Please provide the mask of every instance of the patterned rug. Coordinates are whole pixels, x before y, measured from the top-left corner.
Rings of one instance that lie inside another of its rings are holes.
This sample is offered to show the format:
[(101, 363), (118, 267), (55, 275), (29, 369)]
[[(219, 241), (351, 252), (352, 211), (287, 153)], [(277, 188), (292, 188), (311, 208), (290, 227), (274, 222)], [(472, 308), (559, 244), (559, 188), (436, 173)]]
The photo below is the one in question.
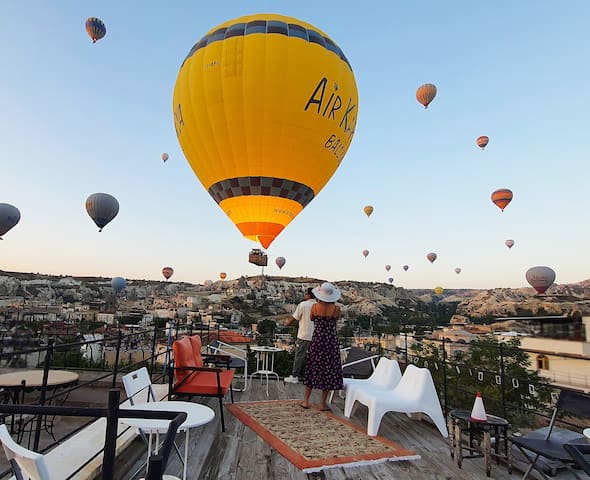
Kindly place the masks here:
[(420, 459), (420, 456), (383, 437), (368, 437), (364, 429), (330, 412), (321, 412), (314, 404), (308, 409), (304, 409), (299, 405), (300, 400), (245, 402), (225, 405), (227, 409), (236, 417), (255, 432), (283, 456), (303, 472), (313, 472), (333, 467), (348, 466), (355, 466), (388, 461), (411, 460)]

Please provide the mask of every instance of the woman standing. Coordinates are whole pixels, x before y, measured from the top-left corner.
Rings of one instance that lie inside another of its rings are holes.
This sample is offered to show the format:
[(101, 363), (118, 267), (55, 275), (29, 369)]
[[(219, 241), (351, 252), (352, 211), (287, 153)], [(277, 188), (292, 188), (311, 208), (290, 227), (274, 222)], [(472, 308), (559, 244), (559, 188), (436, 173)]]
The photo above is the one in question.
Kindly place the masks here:
[(305, 378), (304, 383), (306, 387), (304, 399), (300, 406), (304, 408), (309, 408), (309, 400), (313, 389), (322, 390), (320, 410), (325, 411), (329, 410), (326, 402), (328, 394), (331, 390), (343, 390), (343, 379), (339, 343), (336, 331), (337, 320), (340, 316), (340, 308), (334, 304), (341, 296), (340, 291), (330, 283), (326, 282), (312, 290), (318, 302), (312, 306), (311, 319), (314, 323), (314, 329), (305, 370)]

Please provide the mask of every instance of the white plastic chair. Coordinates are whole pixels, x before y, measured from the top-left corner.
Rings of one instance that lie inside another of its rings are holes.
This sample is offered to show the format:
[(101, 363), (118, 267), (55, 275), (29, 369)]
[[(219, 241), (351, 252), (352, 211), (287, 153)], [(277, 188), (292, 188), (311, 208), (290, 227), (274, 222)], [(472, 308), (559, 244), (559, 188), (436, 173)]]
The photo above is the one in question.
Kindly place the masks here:
[(18, 480), (58, 480), (54, 477), (52, 477), (47, 466), (44, 455), (27, 449), (14, 442), (5, 424), (0, 424), (0, 440), (4, 449), (7, 458), (11, 464)]
[(239, 347), (217, 340), (216, 340), (207, 346), (209, 353), (216, 354), (227, 355), (231, 357), (230, 364), (230, 368), (236, 369), (241, 368), (244, 372), (244, 384), (242, 389), (233, 388), (236, 391), (245, 391), (248, 387), (248, 365), (247, 352)]
[(356, 401), (368, 407), (367, 435), (372, 436), (377, 435), (382, 418), (388, 412), (397, 412), (409, 414), (416, 413), (422, 413), (428, 415), (439, 430), (443, 437), (448, 438), (448, 433), (446, 423), (442, 411), (439, 399), (429, 370), (425, 368), (419, 368), (413, 365), (409, 364), (396, 387), (391, 390), (386, 390), (370, 385), (360, 386), (352, 390), (345, 406), (345, 416), (349, 419)]
[[(346, 375), (346, 371), (347, 367), (353, 367), (362, 364), (369, 361), (371, 369), (374, 373), (376, 366), (376, 361), (380, 356), (377, 354), (371, 354), (362, 350), (357, 348), (353, 351), (352, 347), (340, 348), (340, 352), (343, 374)], [(357, 358), (356, 360), (346, 361), (352, 356), (351, 352), (356, 353), (367, 354), (361, 358)], [(331, 391), (328, 399), (328, 403), (332, 403), (334, 391)], [(344, 398), (344, 390), (340, 390), (339, 393), (340, 398)], [(344, 377), (344, 386), (346, 387), (346, 381), (350, 378)]]
[[(378, 362), (371, 376), (365, 379), (344, 378), (344, 391), (346, 392), (345, 411), (347, 411), (347, 404), (354, 401), (354, 390), (359, 388), (372, 387), (383, 390), (392, 390), (400, 381), (402, 377), (401, 370), (397, 361), (385, 357), (381, 357)], [(352, 406), (348, 407), (349, 412)]]

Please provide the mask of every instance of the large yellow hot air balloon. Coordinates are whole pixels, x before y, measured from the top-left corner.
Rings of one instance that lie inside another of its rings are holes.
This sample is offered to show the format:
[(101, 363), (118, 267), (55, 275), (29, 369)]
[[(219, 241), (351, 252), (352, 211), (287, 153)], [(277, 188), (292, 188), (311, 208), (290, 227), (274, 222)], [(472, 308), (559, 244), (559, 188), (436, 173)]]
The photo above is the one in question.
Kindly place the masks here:
[(436, 95), (437, 89), (435, 85), (430, 83), (428, 84), (424, 84), (419, 87), (416, 92), (416, 99), (425, 107), (423, 108), (428, 108), (429, 104), (432, 102)]
[(368, 205), (363, 208), (364, 213), (367, 215), (368, 218), (373, 213), (374, 209), (371, 205)]
[(513, 197), (512, 191), (508, 189), (498, 189), (492, 193), (491, 198), (493, 202), (497, 206), (503, 211), (506, 207), (511, 201)]
[(193, 46), (180, 68), (173, 95), (174, 122), (179, 142), (194, 172), (208, 192), (245, 237), (258, 242), (266, 249), (281, 232), (313, 199), (333, 175), (347, 152), (355, 130), (358, 110), (358, 93), (352, 69), (342, 50), (323, 32), (310, 24), (297, 19), (275, 14), (257, 14), (228, 21), (211, 30)]
[(442, 295), (443, 291), (444, 293), (444, 288), (440, 286), (438, 286), (434, 288), (434, 293), (437, 295)]

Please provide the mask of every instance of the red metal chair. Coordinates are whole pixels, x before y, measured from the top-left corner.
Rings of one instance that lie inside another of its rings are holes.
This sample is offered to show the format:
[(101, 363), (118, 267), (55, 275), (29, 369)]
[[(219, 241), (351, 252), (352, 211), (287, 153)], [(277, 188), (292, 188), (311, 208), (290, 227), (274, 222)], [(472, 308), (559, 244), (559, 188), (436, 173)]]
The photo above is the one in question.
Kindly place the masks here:
[[(173, 344), (174, 359), (171, 363), (171, 374), (169, 378), (169, 399), (173, 396), (189, 396), (189, 401), (192, 396), (201, 396), (218, 397), (219, 401), (222, 431), (225, 431), (223, 408), (223, 399), (229, 391), (232, 403), (233, 403), (233, 391), (231, 386), (235, 370), (230, 369), (230, 355), (214, 355), (201, 353), (201, 338), (197, 335), (177, 339)], [(227, 368), (211, 367), (204, 367), (205, 363), (223, 364)]]

